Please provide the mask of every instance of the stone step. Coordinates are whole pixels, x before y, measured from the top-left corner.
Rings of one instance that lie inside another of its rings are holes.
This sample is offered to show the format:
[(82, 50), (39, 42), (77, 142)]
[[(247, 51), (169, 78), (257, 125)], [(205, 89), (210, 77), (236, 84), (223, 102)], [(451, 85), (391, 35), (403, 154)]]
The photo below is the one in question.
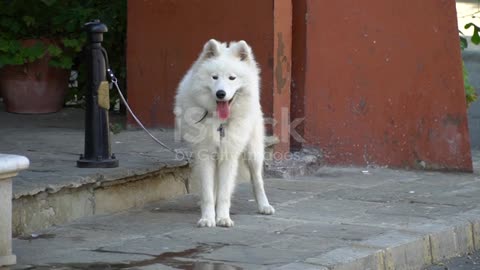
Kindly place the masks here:
[[(106, 213), (110, 213), (141, 206), (152, 201), (170, 198), (187, 193), (188, 163), (156, 144), (141, 130), (123, 130), (119, 133), (111, 134), (111, 148), (121, 165), (117, 168), (104, 169), (98, 168), (77, 168), (76, 163), (80, 154), (84, 152), (84, 110), (71, 108), (66, 108), (55, 114), (32, 115), (10, 114), (3, 111), (0, 104), (0, 121), (2, 125), (0, 136), (1, 153), (25, 155), (30, 161), (30, 168), (20, 173), (13, 181), (13, 235), (29, 234), (56, 224), (62, 224), (83, 217)], [(176, 141), (173, 130), (157, 130), (150, 131), (165, 143), (175, 149), (185, 146), (180, 142)], [(115, 115), (111, 115), (111, 123), (119, 125), (125, 120)]]
[(12, 219), (12, 178), (16, 176), (19, 171), (26, 169), (29, 165), (29, 160), (26, 158), (21, 156), (0, 154), (0, 228), (0, 269), (8, 269), (9, 266), (16, 264), (16, 256), (12, 254), (12, 235), (11, 231)]
[(105, 172), (93, 175), (83, 184), (76, 183), (60, 188), (51, 188), (47, 187), (42, 191), (29, 195), (16, 195), (13, 201), (13, 235), (19, 235), (28, 234), (51, 226), (65, 223), (83, 217), (116, 212), (136, 207), (140, 207), (147, 203), (159, 200), (173, 198), (179, 195), (187, 194), (187, 188), (189, 169), (188, 164), (179, 163), (161, 166), (143, 173), (133, 169), (130, 174), (121, 175), (116, 177)]

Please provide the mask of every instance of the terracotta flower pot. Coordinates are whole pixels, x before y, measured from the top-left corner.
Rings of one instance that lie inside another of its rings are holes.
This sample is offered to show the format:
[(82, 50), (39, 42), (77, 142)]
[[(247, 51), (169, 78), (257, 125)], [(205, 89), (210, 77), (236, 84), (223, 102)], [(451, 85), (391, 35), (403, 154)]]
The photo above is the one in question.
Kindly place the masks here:
[[(43, 113), (50, 113), (58, 111), (63, 107), (66, 91), (68, 87), (69, 70), (51, 67), (48, 64), (50, 58), (47, 54), (46, 56), (34, 62), (19, 66), (6, 66), (0, 69), (0, 91), (5, 103), (6, 111), (16, 113), (34, 114)], [(33, 45), (36, 41), (28, 40), (24, 42), (26, 46)]]

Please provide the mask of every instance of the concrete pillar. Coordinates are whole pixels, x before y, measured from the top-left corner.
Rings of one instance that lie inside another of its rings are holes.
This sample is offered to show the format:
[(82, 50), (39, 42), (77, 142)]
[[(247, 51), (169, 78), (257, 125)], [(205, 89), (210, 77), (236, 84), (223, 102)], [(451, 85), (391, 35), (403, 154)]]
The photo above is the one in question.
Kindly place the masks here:
[(273, 134), (279, 138), (279, 143), (274, 146), (275, 153), (286, 153), (290, 152), (290, 124), (292, 120), (290, 116), (291, 90), (291, 79), (292, 23), (292, 1), (288, 0), (276, 0), (274, 3), (274, 17), (273, 28), (274, 36), (273, 59), (273, 90), (272, 92), (273, 104), (272, 108), (273, 112), (273, 118), (276, 124), (273, 128)]
[(473, 171), (468, 130), (456, 12), (454, 0), (439, 1), (435, 0), (411, 1), (379, 0), (364, 1), (350, 0), (329, 1), (325, 0), (293, 0), (293, 18), (292, 119), (306, 118), (296, 129), (305, 140), (301, 145), (292, 140), (293, 147), (315, 147), (321, 149), (326, 164), (337, 165), (376, 165), (403, 168)]
[(12, 252), (12, 182), (12, 178), (17, 175), (19, 171), (28, 168), (29, 164), (29, 160), (25, 157), (21, 156), (0, 154), (0, 270), (8, 269), (9, 266), (16, 264), (16, 257)]

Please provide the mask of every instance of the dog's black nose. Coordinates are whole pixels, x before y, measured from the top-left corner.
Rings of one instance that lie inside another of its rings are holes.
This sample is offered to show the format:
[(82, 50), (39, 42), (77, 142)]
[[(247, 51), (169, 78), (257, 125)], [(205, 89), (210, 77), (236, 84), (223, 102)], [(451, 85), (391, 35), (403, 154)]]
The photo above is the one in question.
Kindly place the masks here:
[(219, 90), (216, 92), (216, 96), (218, 99), (222, 99), (225, 98), (226, 94), (227, 93), (223, 90)]

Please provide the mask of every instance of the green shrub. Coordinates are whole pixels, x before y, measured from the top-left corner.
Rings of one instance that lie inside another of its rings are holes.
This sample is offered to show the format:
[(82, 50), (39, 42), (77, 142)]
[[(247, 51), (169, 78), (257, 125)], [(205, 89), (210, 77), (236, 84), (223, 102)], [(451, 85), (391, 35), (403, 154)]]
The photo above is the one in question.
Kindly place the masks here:
[[(82, 96), (85, 89), (86, 72), (81, 68), (83, 61), (80, 57), (80, 53), (86, 41), (86, 34), (82, 27), (85, 23), (94, 19), (99, 19), (108, 26), (109, 32), (104, 35), (103, 45), (110, 54), (110, 65), (115, 71), (120, 81), (124, 81), (126, 75), (125, 60), (126, 18), (126, 0), (0, 0), (0, 68), (7, 65), (21, 65), (35, 61), (48, 53), (51, 58), (48, 65), (65, 69), (71, 69), (77, 62), (81, 67), (74, 67), (81, 70), (78, 78), (79, 87), (69, 92)], [(22, 41), (29, 39), (39, 39), (34, 45), (29, 47), (24, 45)]]

